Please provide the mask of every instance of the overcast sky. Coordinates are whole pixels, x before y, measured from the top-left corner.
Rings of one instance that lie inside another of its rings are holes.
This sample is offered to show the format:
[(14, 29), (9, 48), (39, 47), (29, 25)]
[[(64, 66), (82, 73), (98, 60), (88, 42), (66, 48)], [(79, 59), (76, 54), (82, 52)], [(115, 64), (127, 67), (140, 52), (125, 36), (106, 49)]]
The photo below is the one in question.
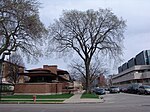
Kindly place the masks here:
[[(62, 10), (66, 10), (75, 9), (84, 11), (88, 9), (92, 9), (97, 10), (100, 8), (107, 8), (111, 9), (114, 13), (116, 15), (123, 18), (123, 19), (127, 21), (126, 23), (127, 25), (126, 30), (124, 34), (125, 39), (124, 40), (124, 47), (126, 47), (122, 50), (124, 51), (124, 57), (123, 55), (124, 62), (121, 63), (123, 63), (127, 61), (143, 50), (150, 49), (150, 12), (149, 14), (150, 8), (150, 0), (39, 0), (39, 2), (43, 4), (41, 4), (40, 13), (40, 17), (41, 21), (46, 25), (44, 26), (49, 26), (49, 24), (53, 22), (54, 19), (58, 19), (62, 13)], [(67, 65), (70, 61), (59, 59), (44, 59), (35, 65), (30, 64), (26, 64), (27, 69), (37, 67), (42, 67), (43, 64), (50, 64), (48, 65), (55, 64), (56, 64), (60, 67), (58, 68), (67, 69)]]

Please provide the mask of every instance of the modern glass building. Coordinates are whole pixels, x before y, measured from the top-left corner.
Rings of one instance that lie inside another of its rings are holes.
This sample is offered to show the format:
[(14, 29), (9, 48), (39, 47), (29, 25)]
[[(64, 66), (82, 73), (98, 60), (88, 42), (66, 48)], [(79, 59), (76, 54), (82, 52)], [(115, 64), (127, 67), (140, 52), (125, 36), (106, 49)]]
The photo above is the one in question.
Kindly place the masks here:
[(141, 52), (135, 56), (136, 57), (130, 59), (130, 60), (123, 64), (119, 67), (118, 68), (118, 74), (117, 74), (113, 76), (112, 77), (112, 83), (113, 85), (122, 86), (128, 86), (129, 84), (136, 83), (140, 83), (148, 85), (150, 85), (150, 50), (145, 50)]
[(118, 73), (124, 72), (123, 71), (128, 69), (134, 66), (139, 65), (150, 65), (150, 50), (145, 50), (143, 51), (138, 54), (133, 58), (132, 58), (127, 62), (123, 64), (119, 67), (118, 68)]
[(129, 60), (128, 63), (128, 67), (130, 68), (136, 65), (136, 63), (135, 58), (133, 58)]
[(135, 59), (136, 63), (136, 65), (148, 65), (149, 63), (148, 62), (147, 51), (144, 51), (140, 52), (140, 53), (136, 55)]

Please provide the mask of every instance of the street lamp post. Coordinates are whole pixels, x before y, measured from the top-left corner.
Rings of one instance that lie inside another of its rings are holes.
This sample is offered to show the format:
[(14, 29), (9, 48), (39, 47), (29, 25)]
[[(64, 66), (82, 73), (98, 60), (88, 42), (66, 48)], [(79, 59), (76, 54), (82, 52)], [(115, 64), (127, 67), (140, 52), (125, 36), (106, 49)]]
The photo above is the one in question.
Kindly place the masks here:
[(3, 79), (2, 72), (2, 68), (3, 70), (2, 65), (5, 58), (5, 55), (9, 55), (12, 54), (8, 51), (9, 52), (5, 52), (2, 54), (2, 58), (0, 60), (0, 100), (1, 102), (1, 97), (2, 93), (1, 95), (2, 91), (2, 77)]

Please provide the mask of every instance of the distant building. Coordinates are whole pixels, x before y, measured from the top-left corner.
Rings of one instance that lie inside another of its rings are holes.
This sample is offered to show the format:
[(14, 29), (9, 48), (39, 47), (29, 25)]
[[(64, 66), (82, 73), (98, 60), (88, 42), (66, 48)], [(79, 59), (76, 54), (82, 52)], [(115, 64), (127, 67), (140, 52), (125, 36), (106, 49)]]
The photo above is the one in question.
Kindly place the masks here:
[(2, 61), (0, 65), (1, 65), (0, 68), (0, 73), (1, 71), (0, 76), (0, 86), (2, 87), (1, 89), (1, 93), (0, 95), (13, 94), (14, 88), (14, 84), (17, 83), (23, 83), (24, 79), (24, 78), (23, 76), (19, 76), (19, 73), (23, 73), (24, 71), (24, 67), (22, 66), (20, 66), (16, 64), (12, 63), (8, 61)]
[[(20, 66), (16, 64), (12, 63), (8, 61), (3, 61), (2, 64), (1, 74), (2, 76), (2, 82), (3, 84), (7, 83), (11, 83), (12, 82), (12, 78), (11, 80), (12, 77), (10, 77), (11, 72), (16, 70), (17, 68), (17, 73), (16, 71), (17, 74), (15, 75), (19, 75), (20, 74), (18, 73), (23, 73), (24, 71), (24, 67), (22, 66)], [(21, 83), (22, 82), (23, 84), (24, 78), (25, 77), (19, 76), (18, 77), (17, 81), (18, 80), (17, 82)]]
[(115, 75), (109, 75), (107, 78), (107, 86), (109, 86), (109, 87), (113, 85), (112, 82), (112, 77)]
[(83, 89), (82, 83), (83, 82), (74, 80), (73, 83), (74, 87), (74, 91), (79, 92), (81, 92)]
[(107, 85), (107, 83), (106, 85), (107, 81), (104, 75), (102, 74), (100, 74), (94, 81), (92, 87), (98, 86), (99, 87), (103, 87)]
[(150, 50), (147, 50), (143, 51), (136, 55), (134, 58), (130, 59), (130, 60), (119, 67), (118, 68), (118, 74), (112, 76), (112, 83), (113, 85), (122, 86), (128, 86), (129, 84), (136, 83), (140, 83), (148, 85), (150, 85)]
[(106, 85), (106, 79), (104, 75), (102, 74), (101, 73), (97, 79), (98, 81), (98, 86), (101, 87), (107, 86)]

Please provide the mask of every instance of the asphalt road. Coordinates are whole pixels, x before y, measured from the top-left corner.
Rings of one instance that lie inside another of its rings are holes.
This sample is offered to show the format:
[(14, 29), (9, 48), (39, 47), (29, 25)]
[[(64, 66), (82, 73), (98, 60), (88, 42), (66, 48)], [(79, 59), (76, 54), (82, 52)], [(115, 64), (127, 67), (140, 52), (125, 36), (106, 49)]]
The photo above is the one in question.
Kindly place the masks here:
[(85, 104), (87, 103), (81, 104), (0, 104), (0, 112), (150, 112), (150, 95), (148, 96), (141, 95), (127, 94), (121, 93), (119, 94), (108, 94), (103, 96), (105, 100), (105, 102), (103, 103), (99, 103)]

